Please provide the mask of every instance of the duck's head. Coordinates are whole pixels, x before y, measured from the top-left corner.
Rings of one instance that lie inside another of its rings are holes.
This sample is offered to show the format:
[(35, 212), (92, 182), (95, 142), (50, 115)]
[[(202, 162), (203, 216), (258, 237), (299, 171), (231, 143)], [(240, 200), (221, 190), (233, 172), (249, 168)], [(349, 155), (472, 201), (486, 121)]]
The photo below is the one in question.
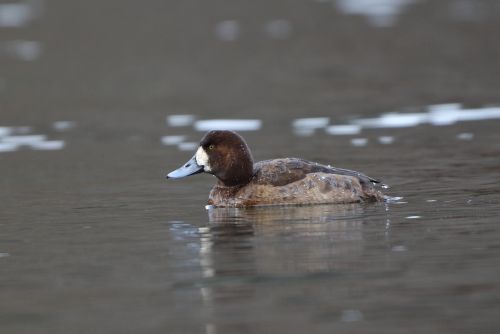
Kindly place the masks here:
[(245, 141), (241, 136), (234, 132), (225, 130), (215, 130), (209, 132), (203, 137), (197, 150), (194, 156), (181, 167), (169, 173), (166, 178), (180, 178), (204, 172), (215, 175), (224, 186), (235, 186), (247, 184), (253, 175), (253, 159), (250, 150)]

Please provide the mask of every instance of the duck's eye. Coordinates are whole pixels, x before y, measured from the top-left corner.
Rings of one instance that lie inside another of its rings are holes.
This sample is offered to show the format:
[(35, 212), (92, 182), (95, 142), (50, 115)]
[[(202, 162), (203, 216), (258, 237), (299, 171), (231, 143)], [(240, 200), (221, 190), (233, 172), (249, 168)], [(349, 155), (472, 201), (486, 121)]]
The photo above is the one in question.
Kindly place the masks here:
[(211, 150), (215, 148), (215, 145), (211, 144), (212, 145), (209, 145), (208, 149)]

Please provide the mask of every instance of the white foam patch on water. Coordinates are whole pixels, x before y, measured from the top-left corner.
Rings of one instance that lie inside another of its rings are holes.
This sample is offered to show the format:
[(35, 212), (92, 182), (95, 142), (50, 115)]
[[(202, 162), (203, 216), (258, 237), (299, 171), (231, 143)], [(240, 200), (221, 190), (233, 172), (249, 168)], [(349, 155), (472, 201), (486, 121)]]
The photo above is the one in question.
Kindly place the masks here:
[(175, 127), (179, 127), (188, 126), (192, 125), (195, 120), (195, 116), (193, 115), (185, 114), (187, 115), (173, 115), (167, 116), (166, 121), (169, 126)]
[(16, 40), (0, 42), (0, 54), (3, 53), (13, 58), (25, 61), (33, 61), (39, 58), (42, 52), (42, 44), (36, 41)]
[(394, 142), (394, 137), (390, 136), (379, 136), (378, 139), (379, 143), (386, 145), (391, 144)]
[(194, 128), (198, 131), (223, 130), (244, 131), (254, 131), (259, 130), (262, 126), (262, 121), (257, 119), (216, 119), (212, 120), (199, 120), (194, 123)]
[(402, 200), (403, 198), (404, 197), (390, 196), (384, 196), (384, 198), (385, 202), (390, 203), (396, 203)]
[(353, 122), (358, 125), (364, 128), (395, 128), (414, 127), (418, 125), (423, 123), (427, 118), (427, 114), (417, 113), (386, 113), (377, 118), (369, 118), (354, 120)]
[(264, 28), (266, 33), (270, 38), (277, 39), (285, 39), (289, 38), (292, 32), (292, 25), (289, 20), (283, 19), (276, 19), (270, 21), (266, 23)]
[(16, 151), (19, 147), (21, 145), (14, 143), (4, 143), (0, 141), (0, 152), (11, 152)]
[[(333, 135), (354, 135), (358, 134), (365, 129), (391, 129), (415, 127), (420, 125), (427, 124), (438, 126), (445, 126), (452, 125), (458, 122), (491, 120), (500, 119), (500, 107), (496, 106), (477, 108), (463, 108), (460, 103), (449, 103), (427, 106), (425, 112), (414, 112), (410, 113), (400, 112), (395, 112), (385, 113), (373, 118), (362, 118), (353, 120), (348, 124), (341, 124), (328, 126), (329, 120), (327, 117), (315, 118), (300, 118), (293, 121), (293, 129), (295, 134), (303, 136), (309, 136), (314, 134), (316, 129), (325, 128), (325, 133)], [(390, 144), (394, 142), (394, 137), (388, 135), (377, 137), (380, 144)], [(457, 139), (464, 140), (471, 140), (475, 137), (473, 133), (462, 133), (457, 135)], [(355, 142), (360, 143), (356, 139)]]
[(168, 136), (165, 136), (161, 137), (161, 143), (164, 145), (177, 145), (181, 143), (185, 140), (186, 136), (182, 135), (172, 135)]
[(457, 135), (457, 139), (467, 141), (474, 139), (474, 134), (472, 133), (461, 133)]
[(9, 136), (3, 137), (2, 141), (5, 143), (10, 143), (20, 145), (29, 145), (46, 140), (47, 137), (44, 135), (19, 135), (17, 136)]
[(368, 18), (369, 22), (376, 27), (384, 27), (393, 26), (396, 22), (398, 17), (405, 9), (409, 5), (415, 2), (417, 0), (336, 0), (335, 3), (337, 9), (346, 14), (351, 15), (362, 15)]
[(178, 149), (182, 151), (193, 151), (197, 149), (199, 145), (198, 143), (194, 142), (182, 142), (177, 145)]
[(0, 127), (0, 141), (1, 139), (1, 138), (9, 135), (12, 133), (12, 128), (8, 127)]
[(27, 125), (22, 127), (0, 127), (0, 152), (13, 152), (25, 147), (35, 150), (59, 150), (65, 147), (65, 142), (62, 140), (47, 140), (47, 136), (42, 134), (29, 134), (33, 129)]
[(333, 125), (326, 128), (326, 133), (333, 135), (355, 135), (360, 133), (362, 128), (360, 125), (357, 125), (352, 124), (348, 125)]
[(293, 128), (295, 134), (302, 136), (309, 136), (314, 134), (316, 129), (325, 128), (329, 124), (330, 120), (328, 117), (315, 117), (311, 118), (301, 118), (295, 119), (292, 123)]
[(354, 146), (359, 147), (366, 146), (368, 143), (368, 139), (366, 138), (354, 138), (352, 139), (351, 140), (351, 144)]
[(210, 231), (210, 228), (206, 227), (200, 227), (199, 226), (198, 231), (201, 234), (205, 234), (210, 233), (211, 229)]
[(427, 108), (427, 112), (417, 113), (402, 113), (396, 112), (383, 114), (379, 117), (375, 118), (367, 118), (355, 120), (352, 122), (364, 128), (396, 128), (413, 127), (424, 124), (429, 124), (437, 126), (451, 125), (457, 122), (486, 120), (495, 119), (500, 119), (500, 107), (490, 107), (478, 108), (462, 109), (461, 104), (455, 103), (449, 104), (432, 105)]
[(219, 40), (228, 42), (237, 40), (239, 38), (240, 32), (240, 24), (235, 20), (225, 20), (216, 24), (214, 31), (215, 35)]
[(65, 142), (61, 140), (52, 140), (50, 141), (46, 141), (34, 142), (29, 145), (32, 149), (37, 150), (60, 150), (64, 148), (65, 146)]
[(66, 131), (76, 127), (76, 122), (72, 121), (57, 121), (52, 124), (53, 129), (57, 130), (58, 131)]
[(0, 4), (0, 27), (13, 28), (17, 28), (25, 26), (35, 19), (40, 15), (42, 2), (39, 0), (32, 0), (28, 1), (13, 3), (8, 3)]
[(396, 252), (403, 252), (407, 251), (407, 247), (403, 245), (396, 245), (391, 248), (391, 251)]
[(316, 117), (312, 118), (299, 118), (294, 120), (292, 124), (294, 128), (304, 128), (313, 129), (322, 128), (326, 127), (329, 123), (330, 119), (327, 117)]

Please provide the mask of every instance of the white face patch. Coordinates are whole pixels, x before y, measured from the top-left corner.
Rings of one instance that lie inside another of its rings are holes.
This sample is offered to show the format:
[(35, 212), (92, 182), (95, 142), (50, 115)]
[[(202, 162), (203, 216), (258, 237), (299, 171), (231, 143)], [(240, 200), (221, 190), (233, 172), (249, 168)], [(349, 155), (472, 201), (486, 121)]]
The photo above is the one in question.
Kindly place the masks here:
[(209, 163), (209, 158), (205, 150), (200, 146), (196, 152), (195, 157), (196, 162), (199, 166), (203, 166), (205, 172), (210, 172), (211, 170)]

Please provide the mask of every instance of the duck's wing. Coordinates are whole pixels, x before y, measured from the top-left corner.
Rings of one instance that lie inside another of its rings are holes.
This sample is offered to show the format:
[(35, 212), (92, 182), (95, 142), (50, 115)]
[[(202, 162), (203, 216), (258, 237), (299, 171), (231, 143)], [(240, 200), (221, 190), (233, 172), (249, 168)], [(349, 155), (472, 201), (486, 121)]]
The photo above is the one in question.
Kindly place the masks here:
[(286, 158), (280, 159), (267, 160), (256, 163), (254, 167), (254, 177), (258, 183), (265, 184), (271, 184), (277, 186), (282, 186), (305, 178), (308, 173), (324, 173), (351, 176), (357, 178), (362, 186), (369, 186), (375, 183), (381, 183), (379, 181), (359, 172), (350, 170), (328, 166), (298, 158)]
[(361, 181), (365, 181), (378, 184), (382, 182), (378, 180), (356, 171), (340, 168), (328, 166), (318, 165), (324, 167), (329, 171), (323, 171), (322, 169), (323, 172), (341, 175), (347, 175), (356, 177), (360, 179)]

